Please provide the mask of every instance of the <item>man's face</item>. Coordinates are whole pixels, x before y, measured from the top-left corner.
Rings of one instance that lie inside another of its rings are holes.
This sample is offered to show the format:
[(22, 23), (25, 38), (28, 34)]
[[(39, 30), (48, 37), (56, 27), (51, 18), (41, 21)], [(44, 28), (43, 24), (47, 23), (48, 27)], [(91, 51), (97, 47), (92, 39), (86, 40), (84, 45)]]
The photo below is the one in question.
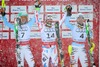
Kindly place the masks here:
[(51, 27), (52, 25), (52, 19), (47, 19), (45, 23), (45, 24), (47, 27)]
[(51, 27), (52, 25), (52, 21), (53, 23), (52, 18), (52, 16), (50, 15), (49, 14), (46, 18), (45, 24), (47, 27)]
[(46, 25), (47, 23), (51, 24), (52, 23), (52, 19), (47, 19), (46, 21)]
[(21, 16), (21, 24), (23, 24), (27, 22), (28, 20), (27, 16)]
[(82, 16), (78, 17), (76, 21), (78, 22), (76, 23), (83, 24), (84, 20), (84, 18), (85, 17)]

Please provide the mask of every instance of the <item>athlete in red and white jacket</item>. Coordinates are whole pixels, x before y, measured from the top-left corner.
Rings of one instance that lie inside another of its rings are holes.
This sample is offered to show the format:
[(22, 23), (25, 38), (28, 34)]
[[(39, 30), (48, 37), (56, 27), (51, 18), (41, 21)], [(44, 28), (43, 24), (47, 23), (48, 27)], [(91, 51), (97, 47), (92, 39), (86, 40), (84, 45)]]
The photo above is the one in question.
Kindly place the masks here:
[[(36, 23), (38, 24), (41, 34), (41, 36), (42, 44), (41, 42), (42, 48), (42, 63), (43, 67), (49, 67), (49, 62), (51, 57), (51, 63), (52, 67), (57, 67), (58, 65), (58, 56), (56, 44), (58, 44), (56, 42), (57, 36), (56, 35), (55, 24), (53, 20), (51, 15), (47, 15), (46, 18), (45, 22), (43, 22), (43, 23), (39, 21), (38, 16), (39, 16), (39, 12), (36, 11), (35, 15), (36, 19)], [(60, 27), (62, 23), (66, 17), (66, 15), (65, 17), (66, 13), (60, 21), (59, 22)], [(69, 22), (69, 19), (68, 20)]]

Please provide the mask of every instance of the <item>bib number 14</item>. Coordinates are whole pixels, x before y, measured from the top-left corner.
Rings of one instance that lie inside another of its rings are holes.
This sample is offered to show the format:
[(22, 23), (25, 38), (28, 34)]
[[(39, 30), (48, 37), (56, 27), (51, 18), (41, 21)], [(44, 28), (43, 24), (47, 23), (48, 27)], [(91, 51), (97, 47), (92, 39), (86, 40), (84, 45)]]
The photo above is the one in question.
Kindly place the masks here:
[(47, 34), (47, 38), (54, 38), (54, 33), (51, 34), (51, 36), (48, 32)]

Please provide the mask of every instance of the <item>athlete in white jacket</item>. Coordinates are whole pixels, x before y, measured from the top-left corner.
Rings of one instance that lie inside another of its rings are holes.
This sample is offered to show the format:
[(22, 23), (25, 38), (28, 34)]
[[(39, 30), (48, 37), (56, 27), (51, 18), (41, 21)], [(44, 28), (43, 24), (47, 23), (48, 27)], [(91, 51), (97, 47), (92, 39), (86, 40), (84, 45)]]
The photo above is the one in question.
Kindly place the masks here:
[[(24, 67), (24, 58), (27, 62), (29, 67), (34, 67), (35, 64), (34, 59), (34, 58), (30, 49), (29, 43), (30, 44), (29, 42), (30, 38), (30, 34), (32, 25), (35, 23), (35, 17), (33, 17), (30, 21), (26, 21), (28, 20), (28, 14), (25, 12), (20, 12), (18, 15), (18, 17), (20, 17), (19, 21), (20, 19), (20, 22), (18, 24), (18, 40), (19, 48), (15, 48), (18, 50), (15, 52), (18, 52), (18, 54), (16, 54), (17, 59), (16, 57), (16, 59), (18, 63), (18, 67)], [(13, 30), (15, 29), (15, 25), (14, 25), (7, 21), (7, 20), (5, 15), (2, 15), (2, 18), (4, 22), (4, 24)], [(2, 11), (4, 11), (3, 8)], [(17, 20), (16, 17), (15, 19)]]

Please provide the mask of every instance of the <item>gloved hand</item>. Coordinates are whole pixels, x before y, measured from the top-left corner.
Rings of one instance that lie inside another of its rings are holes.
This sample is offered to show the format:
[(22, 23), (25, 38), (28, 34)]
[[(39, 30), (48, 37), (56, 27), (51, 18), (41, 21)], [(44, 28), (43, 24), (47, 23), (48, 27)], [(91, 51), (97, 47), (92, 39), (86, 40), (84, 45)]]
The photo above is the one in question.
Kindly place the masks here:
[(41, 7), (41, 3), (40, 0), (36, 0), (35, 3), (35, 10), (39, 11)]
[(95, 45), (92, 41), (91, 43), (92, 45), (90, 49), (90, 53), (92, 54), (95, 47)]
[(5, 8), (1, 8), (0, 11), (2, 16), (5, 16), (6, 15), (5, 10)]
[(69, 45), (68, 48), (68, 52), (70, 56), (72, 52), (72, 45)]
[(72, 15), (71, 11), (72, 13), (72, 9), (71, 5), (67, 5), (65, 8), (66, 13), (67, 11), (67, 16), (71, 16)]

